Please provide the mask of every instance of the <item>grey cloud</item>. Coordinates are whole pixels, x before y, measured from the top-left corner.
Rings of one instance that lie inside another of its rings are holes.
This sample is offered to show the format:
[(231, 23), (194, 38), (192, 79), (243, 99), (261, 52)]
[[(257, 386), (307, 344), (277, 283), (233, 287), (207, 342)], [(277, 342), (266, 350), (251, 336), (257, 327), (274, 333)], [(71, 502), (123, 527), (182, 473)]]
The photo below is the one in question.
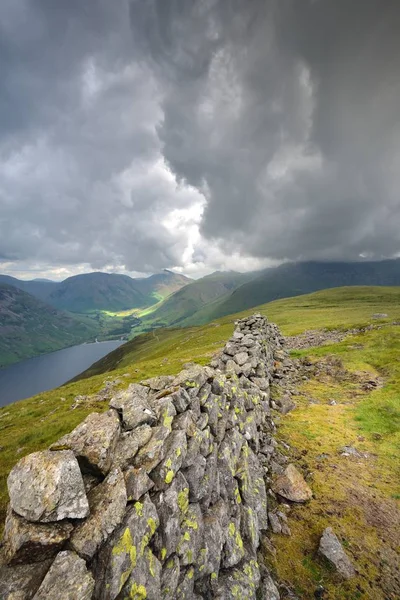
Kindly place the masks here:
[[(146, 272), (198, 263), (202, 269), (238, 255), (243, 264), (263, 264), (264, 260), (353, 258), (390, 256), (399, 252), (400, 122), (397, 115), (400, 102), (399, 53), (400, 6), (393, 0), (180, 0), (3, 0), (0, 18), (0, 255), (2, 261), (66, 266), (90, 263), (93, 269), (121, 267)], [(189, 226), (166, 225), (174, 209), (185, 210), (203, 201), (205, 209), (191, 260), (187, 255)]]
[(234, 248), (254, 256), (283, 259), (332, 258), (358, 258), (361, 253), (378, 258), (399, 253), (399, 163), (400, 123), (397, 115), (400, 98), (400, 58), (399, 47), (400, 7), (396, 1), (359, 0), (349, 3), (343, 0), (209, 1), (198, 2), (154, 0), (145, 4), (133, 1), (131, 11), (132, 29), (164, 90), (164, 118), (160, 133), (164, 154), (177, 176), (206, 192), (207, 204), (202, 224), (202, 235), (218, 241), (227, 252)]

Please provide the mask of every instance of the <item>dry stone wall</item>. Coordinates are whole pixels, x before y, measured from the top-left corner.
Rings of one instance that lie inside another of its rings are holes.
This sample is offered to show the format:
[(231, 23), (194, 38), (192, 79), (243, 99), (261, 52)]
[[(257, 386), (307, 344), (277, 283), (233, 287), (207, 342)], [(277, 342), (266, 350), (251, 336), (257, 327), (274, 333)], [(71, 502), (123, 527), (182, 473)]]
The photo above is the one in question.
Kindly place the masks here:
[(207, 366), (191, 365), (175, 377), (157, 377), (129, 387), (112, 398), (108, 413), (92, 413), (74, 430), (45, 451), (32, 454), (21, 459), (10, 473), (8, 480), (10, 503), (6, 521), (0, 569), (0, 599), (5, 600), (122, 600), (245, 599), (278, 600), (279, 594), (258, 552), (261, 538), (268, 525), (269, 464), (274, 454), (274, 425), (271, 415), (270, 386), (274, 377), (283, 377), (279, 370), (286, 357), (279, 330), (258, 313), (237, 323), (235, 331), (220, 355)]

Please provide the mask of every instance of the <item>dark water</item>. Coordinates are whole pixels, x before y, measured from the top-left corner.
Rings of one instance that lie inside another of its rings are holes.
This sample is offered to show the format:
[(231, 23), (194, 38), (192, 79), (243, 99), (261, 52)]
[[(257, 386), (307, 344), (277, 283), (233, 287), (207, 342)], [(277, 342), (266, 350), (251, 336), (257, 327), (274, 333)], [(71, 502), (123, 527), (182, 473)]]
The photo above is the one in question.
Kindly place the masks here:
[(4, 406), (18, 400), (30, 397), (44, 391), (52, 389), (61, 385), (85, 370), (95, 362), (121, 345), (123, 341), (107, 341), (103, 342), (78, 345), (48, 354), (22, 361), (0, 370), (0, 406)]

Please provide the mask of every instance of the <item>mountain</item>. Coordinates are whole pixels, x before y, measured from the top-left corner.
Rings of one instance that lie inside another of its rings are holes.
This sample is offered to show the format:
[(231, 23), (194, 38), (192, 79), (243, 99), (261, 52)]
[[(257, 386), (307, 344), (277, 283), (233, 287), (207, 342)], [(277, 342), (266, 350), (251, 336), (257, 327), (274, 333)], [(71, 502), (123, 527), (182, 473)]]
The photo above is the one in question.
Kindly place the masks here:
[(15, 287), (0, 283), (0, 367), (11, 363), (43, 353), (49, 352), (90, 340), (94, 340), (98, 331), (97, 325), (89, 319), (85, 322), (65, 313), (59, 311), (20, 289)]
[(313, 262), (287, 263), (275, 268), (266, 269), (233, 291), (229, 296), (219, 299), (215, 302), (204, 307), (183, 322), (182, 326), (203, 324), (222, 316), (235, 313), (276, 299), (296, 296), (320, 290), (345, 286), (400, 286), (400, 258), (392, 260), (356, 262)]
[(152, 275), (146, 278), (138, 279), (133, 279), (136, 289), (146, 296), (150, 305), (163, 300), (180, 289), (193, 282), (193, 280), (183, 275), (174, 273), (166, 269), (164, 269), (162, 273)]
[(192, 282), (170, 296), (155, 310), (142, 318), (142, 326), (140, 330), (179, 324), (184, 320), (190, 317), (198, 311), (204, 306), (220, 298), (228, 298), (232, 291), (239, 286), (250, 280), (256, 274), (252, 273), (224, 272), (219, 271)]
[(26, 292), (32, 295), (41, 300), (46, 301), (49, 295), (58, 287), (59, 283), (50, 280), (44, 279), (24, 280), (20, 280), (11, 276), (4, 275), (0, 275), (0, 284), (4, 283), (5, 284), (13, 286)]
[(38, 298), (59, 309), (75, 312), (82, 313), (100, 310), (115, 312), (152, 306), (192, 281), (189, 277), (164, 270), (163, 272), (146, 278), (132, 278), (126, 275), (97, 272), (72, 276), (61, 282), (56, 282), (40, 279), (28, 281), (21, 280), (5, 275), (0, 275), (0, 282), (16, 287)]

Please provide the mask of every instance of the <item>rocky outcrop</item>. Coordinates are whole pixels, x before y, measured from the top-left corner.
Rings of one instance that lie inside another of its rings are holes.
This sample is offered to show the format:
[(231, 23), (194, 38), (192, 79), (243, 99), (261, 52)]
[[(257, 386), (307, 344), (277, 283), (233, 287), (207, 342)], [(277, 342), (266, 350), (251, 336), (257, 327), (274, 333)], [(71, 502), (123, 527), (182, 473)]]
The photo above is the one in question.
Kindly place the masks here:
[(237, 322), (235, 332), (222, 351), (207, 367), (189, 365), (175, 377), (157, 377), (129, 387), (111, 398), (109, 412), (89, 415), (83, 423), (44, 452), (37, 452), (22, 459), (10, 473), (8, 481), (10, 500), (0, 577), (1, 598), (7, 600), (91, 599), (96, 600), (151, 599), (279, 599), (279, 593), (259, 551), (260, 542), (267, 528), (285, 528), (284, 514), (268, 508), (268, 497), (273, 495), (271, 473), (280, 472), (275, 492), (292, 501), (306, 501), (312, 493), (294, 467), (280, 468), (276, 454), (275, 427), (271, 413), (271, 384), (278, 380), (282, 382), (291, 367), (279, 330), (259, 314)]

